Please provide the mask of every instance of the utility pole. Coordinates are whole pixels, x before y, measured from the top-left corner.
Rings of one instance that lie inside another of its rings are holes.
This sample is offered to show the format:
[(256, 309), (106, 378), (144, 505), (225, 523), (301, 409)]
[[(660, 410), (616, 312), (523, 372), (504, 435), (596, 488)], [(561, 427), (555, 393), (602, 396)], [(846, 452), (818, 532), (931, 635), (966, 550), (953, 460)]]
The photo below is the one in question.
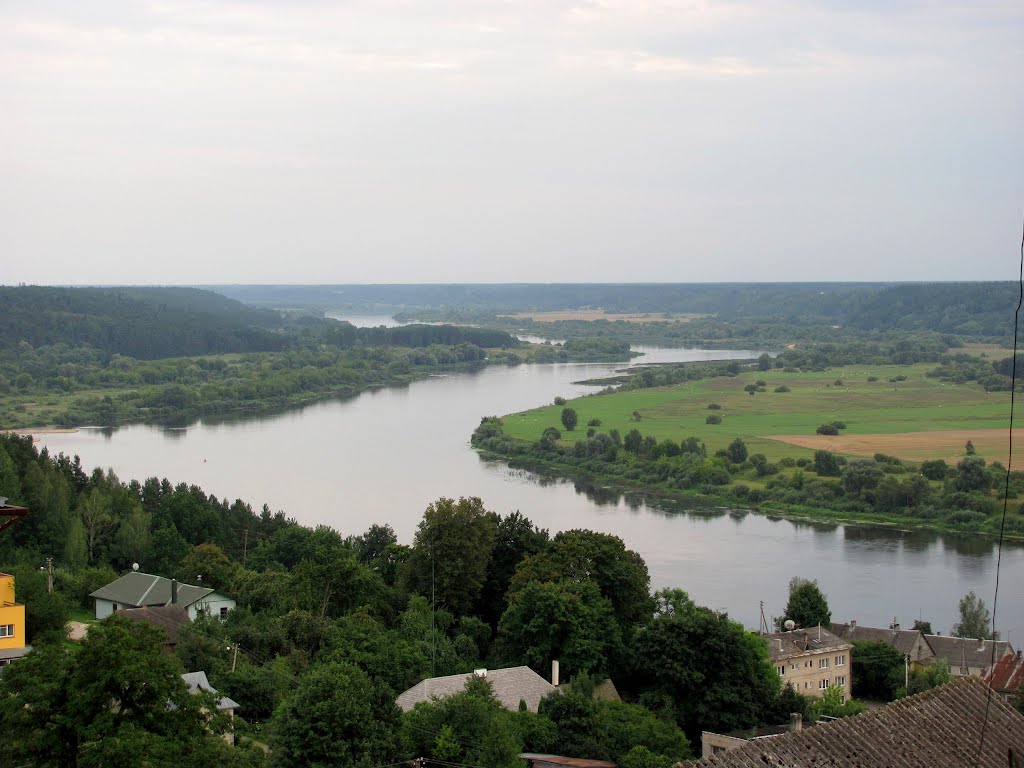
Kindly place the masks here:
[(768, 634), (769, 630), (767, 622), (764, 611), (764, 604), (763, 599), (760, 603), (760, 630), (762, 634)]
[(243, 568), (245, 567), (247, 550), (247, 542), (249, 530), (247, 526), (244, 530), (243, 547), (243, 557), (242, 564)]
[(53, 561), (53, 557), (46, 557), (47, 579), (47, 583), (48, 593), (52, 594), (53, 590), (52, 567)]
[(231, 672), (235, 672), (236, 668), (238, 653), (238, 645), (236, 641), (233, 650), (233, 657), (232, 661)]
[(905, 654), (905, 684), (904, 689), (909, 696), (909, 676), (910, 658), (909, 654)]
[(432, 651), (432, 661), (431, 676), (436, 677), (436, 644), (435, 621), (435, 575), (434, 552), (433, 546), (431, 546), (431, 629)]

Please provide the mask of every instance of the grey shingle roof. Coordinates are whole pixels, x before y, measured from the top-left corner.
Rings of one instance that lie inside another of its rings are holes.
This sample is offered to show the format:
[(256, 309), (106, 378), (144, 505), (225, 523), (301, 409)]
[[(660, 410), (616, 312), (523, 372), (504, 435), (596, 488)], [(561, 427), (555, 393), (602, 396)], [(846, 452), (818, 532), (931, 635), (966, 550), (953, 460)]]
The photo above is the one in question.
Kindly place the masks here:
[[(190, 694), (199, 691), (204, 691), (215, 695), (219, 692), (211, 686), (204, 671), (183, 673), (181, 677), (189, 687)], [(218, 702), (218, 710), (234, 709), (238, 709), (239, 705), (231, 699), (227, 697), (221, 697)]]
[[(529, 711), (536, 712), (541, 698), (557, 689), (554, 686), (527, 666), (486, 671), (486, 678), (491, 684), (495, 698), (508, 710), (517, 711), (521, 700), (526, 702)], [(454, 695), (463, 691), (469, 681), (473, 678), (475, 673), (463, 674), (425, 679), (398, 696), (395, 703), (404, 711), (410, 711), (417, 703)]]
[(894, 630), (885, 628), (867, 627), (856, 624), (842, 624), (832, 623), (831, 628), (832, 633), (841, 638), (850, 642), (857, 641), (863, 641), (882, 642), (895, 648), (905, 655), (911, 654), (920, 634), (919, 630), (906, 630), (902, 629)]
[(772, 661), (825, 651), (846, 651), (852, 648), (851, 644), (833, 634), (827, 630), (816, 628), (801, 629), (785, 632), (770, 633), (763, 636), (768, 643), (769, 655)]
[[(139, 572), (132, 572), (91, 593), (90, 597), (104, 599), (129, 607), (137, 607), (163, 605), (169, 604), (171, 600), (171, 580), (163, 577)], [(214, 592), (213, 589), (178, 583), (178, 604), (186, 607)]]
[[(970, 667), (989, 668), (992, 664), (993, 641), (937, 635), (925, 635), (925, 639), (935, 654), (936, 659), (945, 659), (947, 663), (954, 668), (964, 666)], [(1007, 641), (996, 641), (995, 646), (995, 657), (996, 661), (1014, 651)]]
[[(690, 763), (693, 767), (750, 768), (959, 768), (977, 765), (983, 768), (1005, 768), (1009, 749), (1024, 757), (1024, 717), (993, 693), (978, 678), (960, 678), (946, 685), (896, 702), (881, 709), (771, 738), (749, 742), (741, 747)], [(987, 703), (989, 707), (984, 744), (979, 744)]]

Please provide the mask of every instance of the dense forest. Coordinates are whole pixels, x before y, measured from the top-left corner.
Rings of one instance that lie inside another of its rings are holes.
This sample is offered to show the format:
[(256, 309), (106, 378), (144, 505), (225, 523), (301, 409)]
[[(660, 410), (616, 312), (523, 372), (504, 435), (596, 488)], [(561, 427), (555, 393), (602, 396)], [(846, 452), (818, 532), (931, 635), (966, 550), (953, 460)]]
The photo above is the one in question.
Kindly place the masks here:
[(380, 313), (407, 312), (416, 317), (468, 322), (492, 321), (502, 314), (600, 308), (607, 313), (684, 314), (707, 315), (725, 323), (755, 322), (762, 325), (839, 326), (863, 332), (922, 331), (977, 337), (1007, 338), (1012, 329), (1012, 316), (1016, 301), (1016, 286), (1007, 283), (922, 283), (904, 284), (872, 283), (584, 284), (258, 286), (217, 286), (213, 290), (257, 306), (315, 307), (321, 310), (342, 309)]
[[(101, 765), (126, 750), (138, 750), (154, 765), (201, 765), (217, 759), (228, 765), (382, 765), (418, 756), (491, 768), (515, 768), (520, 750), (615, 760), (627, 768), (664, 768), (692, 754), (702, 727), (722, 731), (787, 720), (793, 710), (810, 716), (848, 713), (838, 701), (813, 702), (780, 685), (763, 641), (724, 614), (695, 604), (679, 589), (651, 593), (647, 565), (615, 536), (580, 529), (551, 535), (518, 512), (503, 516), (488, 511), (480, 499), (438, 499), (425, 510), (412, 545), (399, 544), (391, 528), (377, 525), (359, 534), (301, 527), (282, 513), (216, 498), (195, 487), (156, 479), (125, 484), (109, 473), (84, 471), (77, 460), (38, 452), (29, 439), (3, 434), (0, 438), (0, 494), (31, 508), (30, 515), (0, 537), (0, 569), (15, 574), (19, 599), (26, 604), (33, 654), (0, 674), (0, 715), (7, 728), (4, 757), (11, 765)], [(235, 597), (239, 606), (223, 621), (201, 618), (182, 630), (172, 657), (159, 650), (159, 633), (117, 617), (92, 626), (85, 642), (67, 644), (63, 626), (71, 609), (82, 615), (91, 592), (125, 572), (135, 562), (146, 571), (212, 587)], [(399, 713), (394, 696), (424, 677), (525, 663), (544, 676), (557, 658), (571, 686), (542, 700), (539, 712), (510, 712), (497, 705), (485, 680), (474, 681), (463, 694)], [(242, 706), (234, 725), (242, 738), (239, 749), (226, 751), (212, 734), (226, 724), (204, 722), (175, 681), (178, 672), (205, 670), (214, 686)], [(611, 701), (592, 695), (595, 683), (611, 677), (625, 700)], [(48, 556), (55, 559), (52, 594), (38, 565)], [(108, 718), (109, 701), (133, 702)], [(173, 717), (164, 717), (168, 700), (177, 704)], [(253, 744), (270, 745), (269, 758)]]

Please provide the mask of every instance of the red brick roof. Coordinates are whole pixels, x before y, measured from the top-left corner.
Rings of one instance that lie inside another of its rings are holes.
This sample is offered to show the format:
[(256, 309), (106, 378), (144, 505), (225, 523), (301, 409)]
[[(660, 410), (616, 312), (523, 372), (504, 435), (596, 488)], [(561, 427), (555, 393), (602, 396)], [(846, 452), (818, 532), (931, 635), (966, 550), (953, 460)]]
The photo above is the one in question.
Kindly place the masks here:
[[(990, 689), (979, 678), (964, 677), (940, 687), (900, 700), (881, 709), (769, 738), (755, 740), (735, 749), (706, 757), (693, 763), (693, 767), (750, 768), (963, 768), (968, 765), (983, 768), (1006, 768), (1010, 751), (1020, 760), (1024, 755), (1024, 717)], [(980, 738), (984, 722), (984, 743)]]
[(1021, 692), (1024, 688), (1024, 657), (1019, 650), (1016, 654), (1006, 656), (999, 660), (986, 678), (986, 682), (995, 690), (1001, 692)]

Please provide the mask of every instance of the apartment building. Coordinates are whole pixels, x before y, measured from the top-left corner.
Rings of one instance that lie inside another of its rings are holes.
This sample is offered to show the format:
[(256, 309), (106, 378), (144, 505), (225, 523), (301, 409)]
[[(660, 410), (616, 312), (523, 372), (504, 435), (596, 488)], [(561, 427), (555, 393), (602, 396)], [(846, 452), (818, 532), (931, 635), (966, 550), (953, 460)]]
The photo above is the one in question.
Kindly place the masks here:
[(845, 701), (852, 696), (851, 666), (853, 646), (825, 629), (818, 627), (781, 632), (770, 633), (763, 636), (768, 644), (770, 658), (783, 683), (792, 685), (795, 690), (804, 695), (821, 697), (829, 687), (835, 686), (842, 689)]

